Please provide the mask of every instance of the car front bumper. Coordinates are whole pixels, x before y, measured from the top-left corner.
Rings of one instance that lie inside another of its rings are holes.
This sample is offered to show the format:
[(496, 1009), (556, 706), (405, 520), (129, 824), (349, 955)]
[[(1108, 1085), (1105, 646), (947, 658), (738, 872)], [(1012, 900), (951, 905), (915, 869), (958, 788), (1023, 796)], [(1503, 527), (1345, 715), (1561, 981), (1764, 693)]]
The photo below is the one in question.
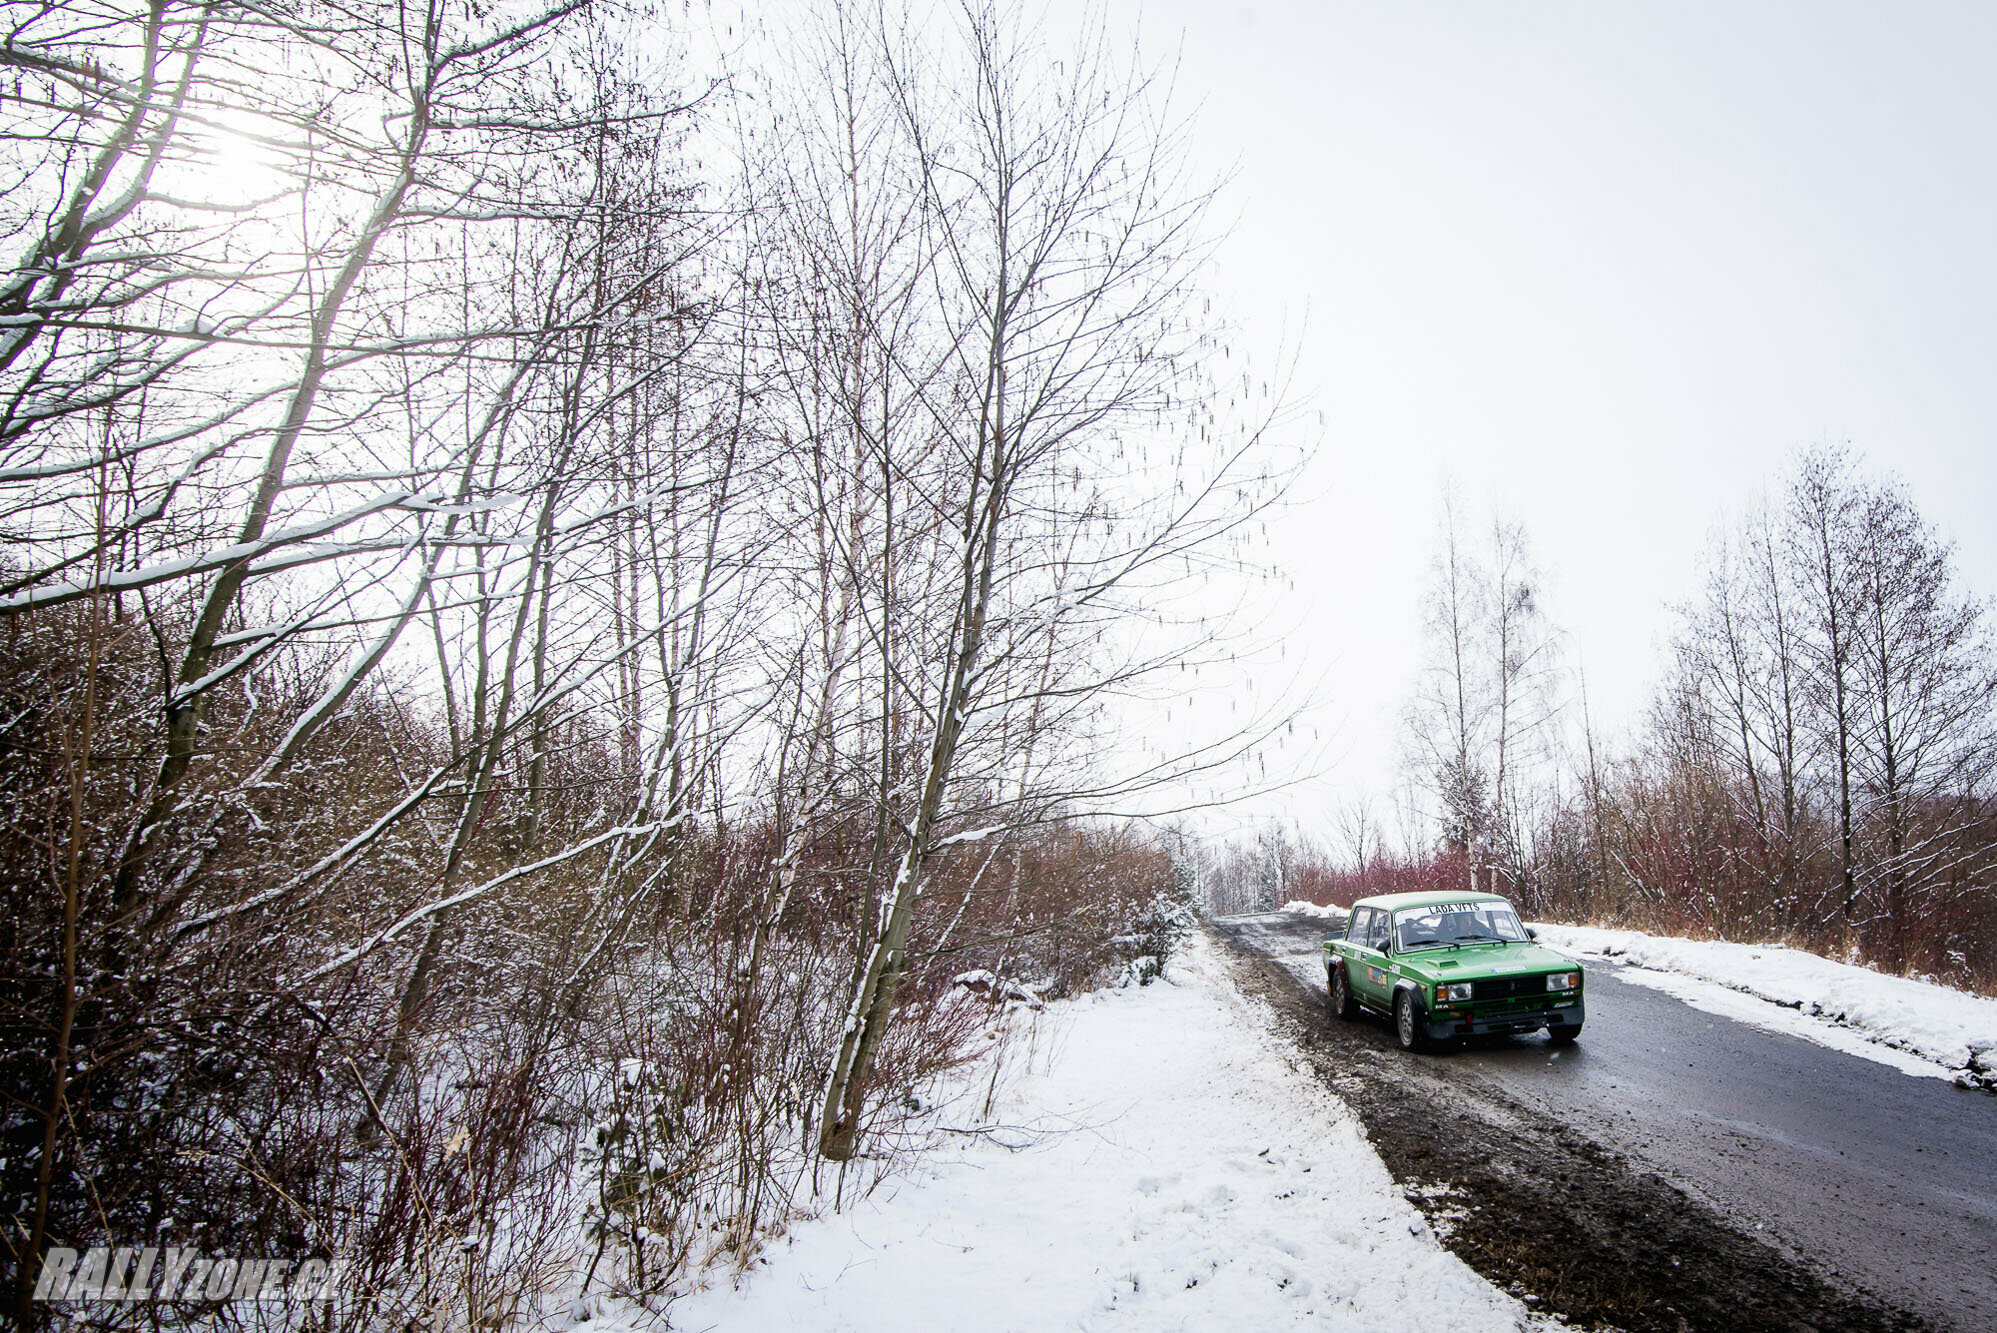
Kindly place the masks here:
[(1426, 1016), (1427, 1035), (1433, 1040), (1445, 1040), (1476, 1035), (1525, 1033), (1541, 1029), (1579, 1028), (1585, 1020), (1585, 1002), (1578, 999), (1536, 1008), (1484, 1013), (1472, 1007), (1444, 1010)]

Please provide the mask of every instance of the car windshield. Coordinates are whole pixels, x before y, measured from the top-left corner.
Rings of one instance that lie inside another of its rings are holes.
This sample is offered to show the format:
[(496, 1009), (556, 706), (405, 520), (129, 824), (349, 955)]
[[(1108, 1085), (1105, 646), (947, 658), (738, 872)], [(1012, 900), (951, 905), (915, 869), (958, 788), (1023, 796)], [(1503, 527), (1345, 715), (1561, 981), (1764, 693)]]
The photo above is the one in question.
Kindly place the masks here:
[(1510, 903), (1494, 900), (1448, 903), (1402, 909), (1394, 914), (1395, 945), (1398, 950), (1408, 951), (1467, 943), (1492, 942), (1524, 942), (1528, 937)]

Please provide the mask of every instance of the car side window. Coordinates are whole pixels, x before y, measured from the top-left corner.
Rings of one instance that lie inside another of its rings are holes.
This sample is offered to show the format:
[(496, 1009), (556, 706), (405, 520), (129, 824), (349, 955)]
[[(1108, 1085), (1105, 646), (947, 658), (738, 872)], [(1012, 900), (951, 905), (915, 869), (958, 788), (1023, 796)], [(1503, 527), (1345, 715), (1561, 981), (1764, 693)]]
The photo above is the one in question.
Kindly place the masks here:
[(1370, 948), (1384, 952), (1387, 948), (1390, 925), (1390, 915), (1382, 910), (1374, 908), (1369, 920), (1369, 937), (1367, 942)]
[(1365, 946), (1369, 935), (1372, 909), (1358, 906), (1351, 911), (1346, 937), (1349, 942)]

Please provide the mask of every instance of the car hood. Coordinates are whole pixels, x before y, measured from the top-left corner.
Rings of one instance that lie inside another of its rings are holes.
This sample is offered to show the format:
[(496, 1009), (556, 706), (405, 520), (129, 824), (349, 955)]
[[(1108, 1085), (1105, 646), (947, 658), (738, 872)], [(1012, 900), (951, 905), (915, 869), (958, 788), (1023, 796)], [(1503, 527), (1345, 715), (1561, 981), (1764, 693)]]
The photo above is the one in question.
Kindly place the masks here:
[(1532, 942), (1501, 945), (1480, 945), (1420, 951), (1416, 953), (1395, 955), (1393, 960), (1404, 973), (1418, 973), (1439, 980), (1467, 981), (1522, 973), (1536, 973), (1576, 968), (1574, 959)]

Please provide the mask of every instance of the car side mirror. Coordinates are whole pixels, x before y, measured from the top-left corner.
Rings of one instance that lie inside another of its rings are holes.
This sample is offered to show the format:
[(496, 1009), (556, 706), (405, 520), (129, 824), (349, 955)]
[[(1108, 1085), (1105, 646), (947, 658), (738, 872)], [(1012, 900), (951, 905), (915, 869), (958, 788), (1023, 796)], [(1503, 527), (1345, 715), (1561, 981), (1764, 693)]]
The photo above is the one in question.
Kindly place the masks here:
[(1538, 936), (1536, 930), (1527, 925), (1526, 930), (1529, 939), (1536, 940)]

